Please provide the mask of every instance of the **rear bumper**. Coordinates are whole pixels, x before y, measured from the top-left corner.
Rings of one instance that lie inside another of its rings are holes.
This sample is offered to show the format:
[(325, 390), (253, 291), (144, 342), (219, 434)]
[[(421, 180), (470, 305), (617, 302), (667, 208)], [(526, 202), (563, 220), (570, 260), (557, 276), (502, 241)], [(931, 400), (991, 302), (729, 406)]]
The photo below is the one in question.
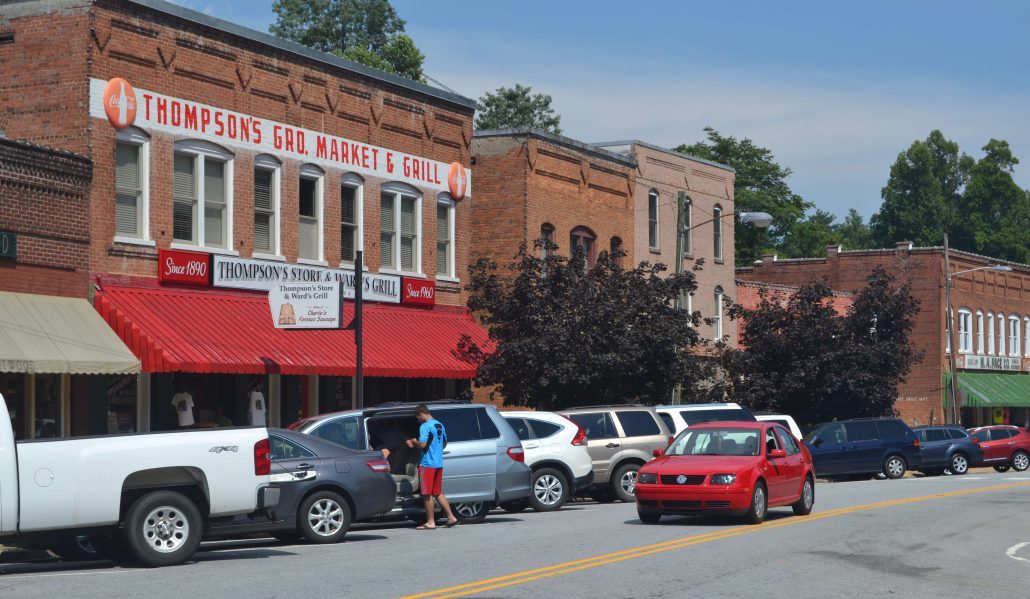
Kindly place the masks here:
[(279, 503), (281, 494), (281, 489), (275, 486), (259, 487), (257, 501), (257, 508), (262, 509), (276, 506)]
[(645, 513), (672, 514), (707, 512), (730, 513), (744, 513), (750, 508), (752, 488), (743, 486), (723, 488), (703, 487), (680, 489), (670, 489), (668, 485), (638, 485), (635, 490), (635, 497), (638, 510)]
[(497, 479), (496, 501), (502, 503), (528, 497), (531, 491), (531, 469), (523, 463), (513, 461), (511, 465), (502, 471), (497, 472)]
[(585, 489), (593, 485), (594, 478), (594, 474), (592, 470), (584, 476), (576, 478), (572, 481), (572, 487), (570, 490), (570, 494), (574, 494), (578, 491)]

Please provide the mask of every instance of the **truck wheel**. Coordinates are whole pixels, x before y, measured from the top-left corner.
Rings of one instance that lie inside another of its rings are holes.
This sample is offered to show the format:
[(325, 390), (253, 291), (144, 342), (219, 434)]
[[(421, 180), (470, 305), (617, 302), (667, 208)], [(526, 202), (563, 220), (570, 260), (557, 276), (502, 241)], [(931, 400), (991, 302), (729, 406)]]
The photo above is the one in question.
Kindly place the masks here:
[(299, 531), (308, 541), (318, 544), (334, 543), (343, 539), (351, 524), (351, 515), (349, 505), (339, 494), (329, 491), (321, 491), (312, 494), (302, 503), (298, 512), (298, 519)]
[(175, 565), (183, 563), (195, 553), (200, 544), (203, 526), (200, 512), (190, 499), (178, 492), (162, 490), (148, 493), (137, 499), (131, 506), (126, 514), (124, 535), (131, 555), (142, 564), (149, 567)]

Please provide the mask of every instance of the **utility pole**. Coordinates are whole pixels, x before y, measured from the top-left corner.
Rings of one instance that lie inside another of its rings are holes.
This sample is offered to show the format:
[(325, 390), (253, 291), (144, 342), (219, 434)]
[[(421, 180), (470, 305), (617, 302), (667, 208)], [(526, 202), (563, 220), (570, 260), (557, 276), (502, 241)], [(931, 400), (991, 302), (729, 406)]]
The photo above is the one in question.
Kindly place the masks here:
[(951, 300), (951, 274), (948, 236), (945, 232), (944, 237), (945, 286), (946, 296), (946, 332), (948, 336), (948, 343), (950, 344), (949, 361), (951, 384), (950, 394), (952, 406), (953, 424), (961, 424), (959, 416), (957, 397), (957, 378), (955, 353), (957, 353), (958, 348), (953, 317), (953, 312)]
[[(686, 217), (685, 213), (686, 195), (685, 191), (678, 191), (677, 195), (676, 242), (675, 265), (675, 273), (678, 275), (684, 272), (684, 262), (686, 227)], [(678, 405), (682, 403), (682, 385), (678, 382), (674, 388), (672, 401), (674, 405)], [(686, 303), (684, 295), (682, 291), (677, 297), (675, 301), (675, 308), (684, 310)]]
[(355, 263), (355, 314), (352, 324), (355, 334), (356, 360), (355, 387), (355, 405), (357, 409), (364, 409), (363, 378), (363, 329), (362, 325), (363, 303), (363, 251), (357, 249)]

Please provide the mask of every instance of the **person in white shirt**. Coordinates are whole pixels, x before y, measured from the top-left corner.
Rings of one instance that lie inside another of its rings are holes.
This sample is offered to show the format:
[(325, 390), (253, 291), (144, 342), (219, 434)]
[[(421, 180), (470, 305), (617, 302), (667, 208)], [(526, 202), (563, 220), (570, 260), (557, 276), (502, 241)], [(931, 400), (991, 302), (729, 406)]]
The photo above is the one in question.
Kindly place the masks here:
[(261, 384), (260, 380), (255, 380), (251, 385), (248, 395), (249, 406), (248, 406), (250, 425), (255, 426), (266, 426), (266, 417), (267, 407), (264, 396), (261, 390)]
[(195, 422), (194, 409), (194, 401), (192, 397), (184, 388), (181, 380), (176, 377), (174, 385), (176, 392), (172, 397), (171, 403), (176, 411), (179, 428), (187, 428), (193, 426)]

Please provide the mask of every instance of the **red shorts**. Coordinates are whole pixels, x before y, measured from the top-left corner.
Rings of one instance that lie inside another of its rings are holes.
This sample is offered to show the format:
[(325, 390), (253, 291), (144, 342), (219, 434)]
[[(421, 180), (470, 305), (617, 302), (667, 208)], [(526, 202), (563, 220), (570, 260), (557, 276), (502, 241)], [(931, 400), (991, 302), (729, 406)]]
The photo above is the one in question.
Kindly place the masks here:
[(420, 492), (421, 496), (437, 496), (442, 494), (442, 468), (434, 468), (419, 466)]

